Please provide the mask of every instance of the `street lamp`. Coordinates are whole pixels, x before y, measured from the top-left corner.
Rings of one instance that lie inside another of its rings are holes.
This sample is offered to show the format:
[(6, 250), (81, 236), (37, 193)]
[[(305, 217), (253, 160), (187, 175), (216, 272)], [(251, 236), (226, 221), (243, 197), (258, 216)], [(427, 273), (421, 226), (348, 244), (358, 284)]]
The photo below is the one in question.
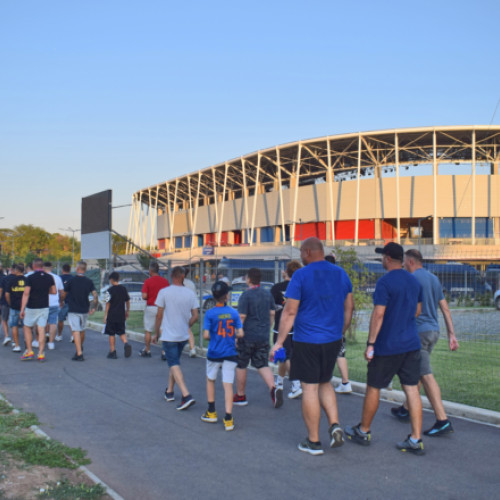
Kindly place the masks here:
[(75, 261), (75, 233), (80, 231), (80, 229), (74, 229), (68, 226), (67, 228), (59, 228), (59, 230), (72, 232), (72, 239), (73, 243), (72, 254), (72, 266), (74, 269)]
[(421, 222), (425, 220), (432, 220), (432, 216), (430, 215), (422, 218), (420, 218), (418, 220), (418, 249), (420, 253), (421, 233)]

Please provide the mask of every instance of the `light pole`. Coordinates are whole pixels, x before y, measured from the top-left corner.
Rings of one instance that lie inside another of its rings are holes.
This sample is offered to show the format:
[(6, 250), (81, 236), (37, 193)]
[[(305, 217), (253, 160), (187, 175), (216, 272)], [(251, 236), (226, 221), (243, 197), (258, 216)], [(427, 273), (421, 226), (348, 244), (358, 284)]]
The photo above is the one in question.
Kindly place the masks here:
[(67, 228), (59, 228), (59, 230), (72, 232), (72, 239), (73, 243), (72, 248), (72, 266), (74, 269), (75, 261), (75, 233), (80, 231), (80, 229), (74, 229), (68, 226)]
[(420, 253), (421, 241), (421, 222), (425, 220), (431, 220), (432, 218), (432, 216), (425, 216), (427, 217), (419, 218), (418, 221), (418, 249)]

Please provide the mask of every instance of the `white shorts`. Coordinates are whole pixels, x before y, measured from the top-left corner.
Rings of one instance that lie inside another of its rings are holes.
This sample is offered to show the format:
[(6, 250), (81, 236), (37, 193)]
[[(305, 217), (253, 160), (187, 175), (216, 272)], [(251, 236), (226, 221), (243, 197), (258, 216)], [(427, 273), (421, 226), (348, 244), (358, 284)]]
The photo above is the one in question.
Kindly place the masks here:
[(143, 319), (144, 323), (144, 330), (147, 332), (154, 332), (158, 307), (156, 306), (146, 306), (144, 313)]
[(24, 325), (31, 328), (36, 325), (40, 327), (45, 327), (47, 324), (49, 312), (49, 308), (33, 309), (25, 308)]
[(77, 313), (73, 313), (69, 312), (68, 315), (68, 322), (72, 332), (81, 332), (85, 330), (87, 325), (88, 314)]
[(208, 380), (216, 381), (218, 371), (222, 366), (222, 383), (228, 383), (233, 384), (235, 376), (235, 369), (238, 363), (231, 361), (227, 360), (219, 361), (213, 361), (207, 360), (207, 367), (206, 371)]

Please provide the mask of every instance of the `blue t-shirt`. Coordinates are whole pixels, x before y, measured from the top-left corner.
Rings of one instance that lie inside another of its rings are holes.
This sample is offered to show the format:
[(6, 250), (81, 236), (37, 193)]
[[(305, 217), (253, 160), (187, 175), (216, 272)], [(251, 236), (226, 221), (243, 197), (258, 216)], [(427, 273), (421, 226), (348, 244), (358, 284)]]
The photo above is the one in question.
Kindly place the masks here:
[(418, 303), (422, 301), (422, 287), (413, 275), (402, 269), (397, 269), (389, 272), (377, 281), (373, 299), (374, 305), (381, 305), (386, 307), (382, 325), (376, 340), (374, 348), (375, 355), (380, 356), (399, 354), (419, 350), (421, 346), (417, 330), (415, 315)]
[(436, 276), (424, 268), (419, 268), (412, 274), (422, 286), (422, 312), (416, 320), (417, 328), (418, 332), (435, 331), (439, 331), (439, 325), (437, 308), (440, 301), (444, 299), (441, 283)]
[(210, 335), (210, 340), (208, 346), (207, 359), (212, 360), (217, 360), (237, 357), (237, 353), (235, 345), (235, 334), (237, 329), (242, 328), (242, 324), (238, 312), (233, 308), (225, 305), (223, 306), (217, 306), (207, 311), (204, 317), (203, 329), (209, 331)]
[(341, 268), (326, 261), (317, 261), (297, 270), (293, 275), (285, 293), (286, 298), (294, 299), (300, 301), (297, 315), (294, 324), (294, 341), (317, 344), (329, 343), (342, 338), (344, 321), (344, 303), (348, 294), (352, 292), (352, 284), (346, 272)]

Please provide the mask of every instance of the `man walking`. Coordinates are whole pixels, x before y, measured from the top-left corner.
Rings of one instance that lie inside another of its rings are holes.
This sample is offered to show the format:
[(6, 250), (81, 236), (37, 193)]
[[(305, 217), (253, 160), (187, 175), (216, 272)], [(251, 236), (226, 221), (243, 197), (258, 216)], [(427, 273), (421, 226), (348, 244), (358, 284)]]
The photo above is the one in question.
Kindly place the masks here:
[[(58, 314), (58, 333), (55, 339), (58, 343), (63, 340), (62, 332), (64, 327), (64, 323), (68, 315), (68, 305), (67, 300), (63, 300), (61, 307)], [(66, 289), (67, 284), (73, 277), (71, 274), (71, 266), (68, 264), (63, 264), (62, 269), (62, 274), (59, 276), (63, 284), (63, 288)]]
[(371, 318), (365, 358), (368, 362), (367, 384), (361, 421), (358, 425), (345, 427), (348, 439), (365, 446), (370, 444), (371, 435), (370, 427), (379, 405), (380, 389), (385, 388), (397, 373), (408, 401), (411, 424), (411, 433), (406, 439), (396, 445), (398, 449), (423, 455), (424, 450), (421, 438), (422, 416), (422, 405), (418, 389), (418, 383), (420, 376), (420, 342), (417, 331), (415, 317), (420, 314), (422, 298), (422, 288), (416, 279), (409, 273), (402, 269), (403, 257), (403, 248), (399, 244), (391, 242), (381, 248), (376, 248), (376, 252), (382, 254), (382, 265), (388, 272), (377, 281), (373, 297), (374, 307)]
[[(169, 374), (168, 385), (165, 391), (166, 402), (175, 401), (174, 390), (175, 384), (179, 385), (182, 395), (181, 403), (177, 406), (177, 410), (184, 410), (196, 403), (186, 386), (180, 365), (180, 357), (189, 337), (189, 329), (198, 319), (198, 314), (199, 303), (194, 292), (188, 288), (183, 286), (185, 271), (183, 267), (175, 266), (171, 273), (172, 285), (159, 291), (155, 304), (158, 308), (155, 327), (155, 343), (160, 338), (169, 368)], [(160, 335), (160, 325), (161, 327), (161, 338)]]
[(343, 445), (344, 437), (339, 422), (335, 392), (330, 382), (344, 333), (351, 323), (353, 308), (352, 285), (346, 271), (324, 260), (324, 247), (318, 238), (308, 238), (302, 244), (300, 251), (304, 267), (295, 271), (285, 293), (286, 301), (280, 322), (278, 338), (272, 350), (273, 353), (282, 347), (289, 332), (294, 327), (290, 378), (300, 380), (302, 387), (302, 411), (308, 435), (298, 446), (299, 450), (314, 455), (324, 454), (319, 437), (319, 427), (322, 408), (325, 412), (328, 419), (330, 447), (334, 448)]
[(149, 267), (149, 278), (145, 280), (142, 289), (142, 296), (143, 300), (146, 300), (146, 306), (143, 317), (145, 334), (145, 347), (140, 352), (140, 356), (150, 358), (151, 354), (150, 348), (151, 344), (151, 332), (154, 330), (158, 309), (155, 304), (159, 291), (169, 286), (169, 281), (159, 275), (159, 264), (155, 261), (151, 261)]
[[(97, 308), (98, 296), (93, 283), (89, 278), (85, 276), (87, 265), (85, 261), (78, 261), (76, 269), (76, 274), (67, 284), (65, 288), (65, 295), (68, 305), (68, 320), (73, 336), (76, 352), (72, 359), (75, 361), (84, 361), (83, 352), (83, 346), (85, 338), (85, 331), (87, 324), (88, 316), (93, 314)], [(89, 303), (89, 295), (92, 294), (93, 298), (92, 304)]]
[(47, 346), (49, 350), (55, 349), (54, 341), (56, 336), (57, 330), (58, 315), (61, 303), (62, 303), (62, 295), (64, 291), (64, 286), (60, 277), (52, 272), (52, 262), (45, 262), (43, 266), (44, 271), (50, 275), (51, 275), (55, 282), (57, 293), (56, 295), (49, 295), (49, 312), (47, 325), (48, 325), (49, 340)]
[(13, 265), (13, 275), (5, 292), (5, 297), (10, 308), (9, 326), (11, 327), (13, 343), (14, 345), (12, 351), (15, 352), (21, 352), (21, 348), (19, 342), (19, 327), (23, 328), (23, 322), (20, 316), (20, 314), (22, 299), (25, 287), (24, 266), (22, 263)]
[[(421, 344), (420, 381), (423, 385), (426, 394), (433, 408), (436, 418), (435, 424), (423, 434), (433, 437), (453, 433), (453, 427), (446, 414), (441, 398), (440, 388), (432, 372), (430, 361), (430, 355), (439, 337), (439, 324), (437, 312), (438, 305), (442, 312), (448, 335), (449, 349), (453, 351), (457, 350), (459, 345), (454, 332), (453, 324), (448, 304), (443, 294), (442, 286), (438, 278), (423, 267), (422, 262), (422, 255), (416, 248), (405, 251), (404, 267), (418, 280), (422, 287), (422, 310), (416, 321)], [(409, 417), (408, 407), (406, 403), (399, 407), (391, 409), (392, 414), (402, 421), (408, 421)]]

